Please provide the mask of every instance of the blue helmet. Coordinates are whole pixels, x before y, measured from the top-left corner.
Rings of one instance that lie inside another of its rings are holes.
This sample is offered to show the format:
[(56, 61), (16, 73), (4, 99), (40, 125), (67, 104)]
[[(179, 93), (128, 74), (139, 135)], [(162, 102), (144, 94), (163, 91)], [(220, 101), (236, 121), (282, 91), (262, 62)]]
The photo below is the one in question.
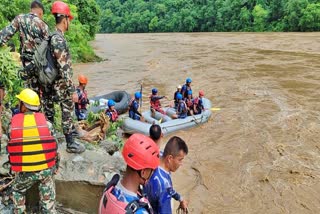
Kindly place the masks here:
[(153, 95), (158, 93), (158, 92), (157, 88), (153, 88), (152, 91), (152, 93)]
[(135, 92), (135, 99), (140, 99), (141, 97), (141, 93), (139, 92)]
[(182, 99), (182, 94), (180, 93), (179, 92), (176, 96), (177, 99), (180, 100)]
[(108, 106), (111, 107), (111, 106), (115, 106), (115, 104), (114, 100), (110, 99), (108, 102)]
[(191, 83), (192, 81), (192, 79), (188, 77), (186, 80), (186, 83)]
[(188, 90), (187, 96), (188, 95), (192, 95), (192, 90)]

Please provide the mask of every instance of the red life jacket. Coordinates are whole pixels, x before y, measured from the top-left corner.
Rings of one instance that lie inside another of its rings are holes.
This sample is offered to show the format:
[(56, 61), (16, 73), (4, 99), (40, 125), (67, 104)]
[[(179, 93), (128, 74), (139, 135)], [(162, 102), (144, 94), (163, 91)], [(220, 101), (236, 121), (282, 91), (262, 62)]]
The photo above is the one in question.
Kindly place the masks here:
[(192, 107), (193, 105), (193, 99), (186, 99), (186, 104), (188, 108)]
[(87, 91), (85, 90), (81, 90), (79, 87), (76, 89), (77, 93), (77, 94), (79, 98), (78, 102), (76, 103), (75, 104), (76, 109), (80, 110), (81, 109), (86, 109), (86, 107), (88, 103), (88, 98)]
[(53, 167), (56, 163), (57, 149), (57, 144), (54, 137), (52, 136), (46, 121), (44, 114), (40, 113), (32, 113), (28, 114), (21, 113), (14, 115), (11, 121), (11, 127), (10, 140), (7, 146), (7, 148), (9, 155), (9, 159), (11, 166), (11, 170), (17, 172), (31, 172), (38, 171), (46, 169)]
[(106, 112), (109, 117), (111, 121), (111, 122), (115, 122), (118, 118), (118, 114), (115, 108), (112, 112), (110, 109), (107, 109)]
[(161, 107), (160, 99), (152, 99), (153, 97), (157, 97), (157, 95), (150, 95), (150, 102), (151, 108), (154, 108), (156, 110), (160, 109)]
[[(158, 97), (157, 95), (152, 95), (151, 93), (150, 98), (150, 102), (151, 108), (161, 113), (162, 114), (166, 114), (166, 113), (161, 107), (160, 99), (151, 99), (154, 97)], [(164, 97), (159, 97), (161, 98), (162, 98)]]
[(112, 194), (112, 191), (117, 183), (118, 183), (120, 176), (116, 174), (107, 185), (105, 190), (100, 201), (99, 210), (99, 214), (119, 214), (134, 213), (140, 208), (144, 208), (149, 212), (147, 213), (153, 214), (153, 211), (151, 206), (148, 200), (144, 197), (140, 198), (140, 200), (135, 200), (128, 203), (120, 201)]
[(196, 97), (193, 102), (194, 102), (195, 105), (198, 105), (199, 101), (199, 97)]

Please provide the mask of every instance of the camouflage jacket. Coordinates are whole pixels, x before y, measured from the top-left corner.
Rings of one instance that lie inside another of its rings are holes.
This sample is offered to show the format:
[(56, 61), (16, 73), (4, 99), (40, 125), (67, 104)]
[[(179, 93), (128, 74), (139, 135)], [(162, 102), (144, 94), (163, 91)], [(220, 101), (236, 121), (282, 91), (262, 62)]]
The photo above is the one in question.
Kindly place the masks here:
[(72, 95), (75, 91), (75, 87), (73, 82), (72, 79), (73, 75), (71, 59), (69, 48), (62, 32), (58, 29), (57, 30), (58, 35), (53, 35), (51, 39), (51, 46), (53, 54), (56, 60), (56, 65), (59, 70), (57, 79), (55, 82), (54, 87), (56, 94), (57, 92), (58, 97), (64, 97)]
[(6, 27), (0, 31), (0, 44), (2, 45), (12, 38), (17, 31), (21, 32), (20, 33), (20, 53), (23, 58), (23, 62), (27, 61), (31, 61), (31, 58), (34, 52), (34, 49), (36, 44), (35, 40), (38, 38), (41, 40), (49, 38), (49, 29), (47, 24), (43, 21), (35, 14), (30, 13), (28, 14), (23, 14), (16, 16), (12, 22)]

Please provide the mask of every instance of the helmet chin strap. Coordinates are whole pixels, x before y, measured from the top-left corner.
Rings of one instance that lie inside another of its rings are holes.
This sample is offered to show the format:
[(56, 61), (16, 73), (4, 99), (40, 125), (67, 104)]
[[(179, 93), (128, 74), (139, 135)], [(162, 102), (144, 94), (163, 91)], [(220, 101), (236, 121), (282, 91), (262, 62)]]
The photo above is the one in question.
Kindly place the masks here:
[(141, 170), (137, 171), (137, 172), (141, 179), (143, 179), (144, 182), (143, 183), (144, 186), (145, 184), (147, 180), (148, 179), (146, 179), (143, 177), (141, 172), (143, 171)]
[(21, 113), (23, 109), (22, 109), (24, 104), (22, 103), (24, 102), (20, 101), (19, 106), (19, 110)]
[(69, 25), (68, 18), (69, 20), (68, 16), (64, 16), (66, 17), (67, 25), (66, 31), (70, 30), (69, 29)]

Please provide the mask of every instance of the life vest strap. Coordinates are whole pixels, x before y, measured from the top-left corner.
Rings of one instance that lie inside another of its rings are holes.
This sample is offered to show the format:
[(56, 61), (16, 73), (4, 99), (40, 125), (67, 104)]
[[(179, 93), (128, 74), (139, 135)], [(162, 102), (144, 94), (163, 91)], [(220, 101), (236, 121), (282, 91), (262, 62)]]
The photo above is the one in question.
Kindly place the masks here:
[(149, 214), (150, 213), (153, 213), (153, 210), (152, 209), (147, 202), (142, 201), (137, 199), (138, 200), (134, 200), (129, 203), (128, 204), (125, 208), (126, 214), (132, 214), (136, 213), (136, 212), (139, 208), (143, 208), (147, 210)]
[(19, 127), (15, 127), (10, 130), (24, 130), (36, 128), (46, 128), (49, 126), (45, 125), (37, 125), (39, 126), (33, 125), (34, 126), (29, 126)]
[(43, 150), (38, 151), (26, 152), (12, 152), (11, 151), (10, 156), (23, 156), (34, 155), (46, 153), (50, 153), (58, 150), (56, 149), (58, 148), (53, 148), (55, 149)]
[(38, 162), (34, 162), (30, 163), (32, 162), (17, 163), (12, 163), (10, 160), (10, 164), (13, 166), (30, 166), (39, 165), (52, 162), (53, 161), (57, 158), (56, 157), (46, 160)]
[(20, 141), (16, 142), (10, 142), (8, 145), (8, 147), (18, 146), (27, 145), (32, 145), (46, 143), (51, 143), (55, 142), (55, 140), (53, 137), (52, 139), (44, 140), (29, 141), (25, 142)]

